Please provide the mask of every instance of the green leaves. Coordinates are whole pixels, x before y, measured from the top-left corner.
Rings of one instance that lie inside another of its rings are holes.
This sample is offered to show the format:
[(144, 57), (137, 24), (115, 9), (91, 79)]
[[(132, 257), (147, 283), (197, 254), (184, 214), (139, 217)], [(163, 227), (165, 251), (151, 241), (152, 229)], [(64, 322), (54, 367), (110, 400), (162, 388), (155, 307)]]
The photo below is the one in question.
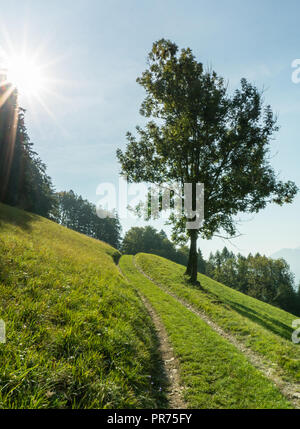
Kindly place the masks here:
[[(245, 79), (241, 79), (241, 86), (230, 96), (223, 79), (212, 70), (205, 71), (201, 63), (196, 60), (189, 48), (179, 51), (175, 44), (163, 38), (153, 44), (153, 48), (148, 57), (148, 69), (136, 80), (147, 92), (140, 111), (143, 116), (150, 118), (144, 129), (137, 128), (137, 137), (127, 134), (128, 144), (125, 151), (117, 150), (117, 156), (121, 164), (122, 172), (127, 175), (130, 181), (139, 182), (149, 182), (171, 186), (174, 183), (203, 183), (205, 188), (204, 207), (204, 222), (198, 232), (204, 238), (210, 239), (214, 234), (224, 231), (230, 237), (236, 233), (235, 217), (240, 212), (258, 212), (271, 202), (282, 204), (292, 202), (298, 190), (292, 181), (280, 182), (269, 160), (270, 143), (278, 127), (270, 105), (264, 106), (262, 95), (257, 88)], [(182, 236), (186, 229), (185, 220), (172, 213), (169, 220), (173, 225), (174, 236)], [(194, 195), (193, 207), (196, 207)]]
[[(137, 138), (128, 133), (128, 144), (125, 152), (118, 150), (117, 155), (124, 173), (134, 182), (175, 183), (205, 183), (205, 222), (200, 232), (203, 237), (210, 238), (215, 233), (223, 229), (229, 235), (235, 234), (234, 216), (239, 212), (257, 212), (271, 202), (279, 204), (291, 203), (297, 192), (297, 186), (291, 181), (285, 183), (278, 180), (268, 158), (270, 142), (278, 128), (275, 117), (269, 105), (264, 106), (262, 97), (257, 88), (245, 79), (241, 79), (241, 86), (230, 97), (222, 78), (213, 71), (204, 71), (202, 64), (196, 60), (189, 48), (179, 51), (178, 47), (169, 40), (161, 39), (153, 44), (153, 48), (148, 57), (148, 69), (136, 80), (147, 92), (140, 111), (144, 116), (152, 118), (143, 129), (137, 127)], [(182, 230), (182, 223), (173, 217), (172, 221), (175, 228)]]

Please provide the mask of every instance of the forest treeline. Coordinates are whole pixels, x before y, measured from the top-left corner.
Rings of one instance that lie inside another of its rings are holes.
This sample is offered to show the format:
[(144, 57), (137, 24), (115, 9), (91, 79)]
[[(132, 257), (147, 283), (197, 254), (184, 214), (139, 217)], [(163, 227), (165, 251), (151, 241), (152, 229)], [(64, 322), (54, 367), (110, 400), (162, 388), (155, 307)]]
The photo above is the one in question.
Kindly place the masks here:
[(62, 225), (89, 236), (106, 242), (119, 250), (121, 239), (121, 225), (118, 217), (116, 213), (111, 213), (112, 217), (100, 218), (97, 214), (96, 206), (80, 196), (75, 194), (72, 190), (68, 192), (60, 192), (56, 194), (56, 204), (51, 217), (57, 222)]
[(259, 253), (252, 255), (244, 256), (240, 254), (236, 255), (225, 247), (222, 251), (217, 251), (210, 254), (208, 261), (205, 262), (205, 274), (217, 281), (248, 295), (268, 303), (279, 307), (294, 314), (300, 315), (300, 284), (296, 290), (295, 285), (294, 276), (287, 262), (283, 259), (277, 259), (269, 258)]

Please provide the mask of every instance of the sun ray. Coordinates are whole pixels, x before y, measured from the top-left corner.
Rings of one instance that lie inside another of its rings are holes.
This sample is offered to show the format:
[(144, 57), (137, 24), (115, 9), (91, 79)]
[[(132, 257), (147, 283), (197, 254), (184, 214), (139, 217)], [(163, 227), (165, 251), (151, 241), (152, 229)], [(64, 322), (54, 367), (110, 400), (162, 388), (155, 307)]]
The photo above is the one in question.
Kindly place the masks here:
[[(5, 134), (7, 139), (7, 143), (5, 146), (1, 161), (4, 166), (4, 174), (1, 179), (2, 181), (1, 185), (0, 200), (2, 200), (5, 194), (9, 179), (10, 173), (13, 157), (16, 137), (18, 118), (18, 109), (14, 105), (10, 106), (9, 124), (6, 128)], [(8, 98), (9, 98), (13, 91), (13, 88), (9, 87), (4, 93), (0, 100), (0, 109)]]
[[(12, 86), (8, 86), (8, 87), (3, 94), (0, 95), (0, 108), (2, 107), (11, 95), (13, 93), (14, 89)], [(5, 83), (1, 84), (1, 87), (3, 87), (7, 85), (7, 82), (3, 82)]]

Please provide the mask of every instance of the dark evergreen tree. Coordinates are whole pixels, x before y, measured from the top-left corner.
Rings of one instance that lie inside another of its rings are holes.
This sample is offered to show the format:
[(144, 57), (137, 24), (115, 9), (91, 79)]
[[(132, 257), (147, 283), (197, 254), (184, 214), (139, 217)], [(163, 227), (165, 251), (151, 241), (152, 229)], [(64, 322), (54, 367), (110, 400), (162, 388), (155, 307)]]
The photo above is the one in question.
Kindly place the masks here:
[(33, 149), (33, 145), (30, 141), (25, 124), (25, 110), (18, 107), (18, 100), (17, 91), (13, 89), (11, 85), (6, 83), (0, 86), (0, 202), (19, 207), (28, 211), (47, 217), (49, 217), (55, 206), (55, 201), (54, 192), (50, 177), (46, 173), (46, 167)]

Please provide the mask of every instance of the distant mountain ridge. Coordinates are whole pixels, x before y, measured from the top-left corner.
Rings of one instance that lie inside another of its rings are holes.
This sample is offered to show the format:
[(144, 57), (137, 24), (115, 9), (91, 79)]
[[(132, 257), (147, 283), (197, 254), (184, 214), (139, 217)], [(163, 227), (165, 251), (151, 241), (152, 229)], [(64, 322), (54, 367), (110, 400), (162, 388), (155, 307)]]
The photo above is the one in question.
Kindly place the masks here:
[(285, 259), (290, 266), (291, 270), (295, 275), (295, 279), (296, 283), (297, 286), (300, 280), (300, 247), (298, 247), (294, 249), (286, 248), (280, 250), (271, 255), (271, 259), (272, 258), (276, 259), (281, 258)]

